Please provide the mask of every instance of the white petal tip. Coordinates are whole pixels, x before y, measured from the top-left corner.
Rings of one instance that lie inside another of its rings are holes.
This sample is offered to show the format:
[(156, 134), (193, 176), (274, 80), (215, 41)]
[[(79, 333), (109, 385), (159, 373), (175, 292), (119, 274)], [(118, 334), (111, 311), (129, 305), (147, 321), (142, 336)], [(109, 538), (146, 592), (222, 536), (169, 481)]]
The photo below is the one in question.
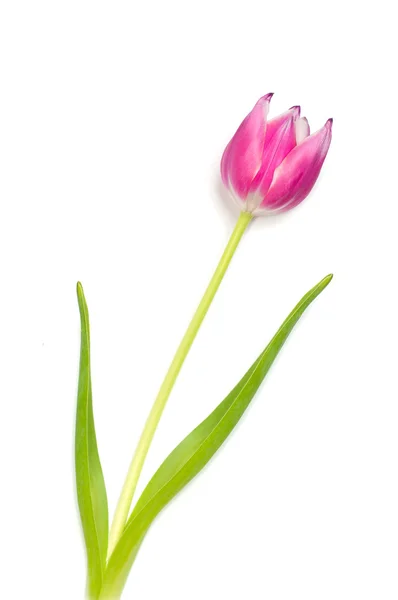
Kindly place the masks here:
[(301, 143), (303, 140), (309, 136), (310, 130), (308, 121), (304, 116), (296, 121), (295, 125), (296, 141), (297, 145)]

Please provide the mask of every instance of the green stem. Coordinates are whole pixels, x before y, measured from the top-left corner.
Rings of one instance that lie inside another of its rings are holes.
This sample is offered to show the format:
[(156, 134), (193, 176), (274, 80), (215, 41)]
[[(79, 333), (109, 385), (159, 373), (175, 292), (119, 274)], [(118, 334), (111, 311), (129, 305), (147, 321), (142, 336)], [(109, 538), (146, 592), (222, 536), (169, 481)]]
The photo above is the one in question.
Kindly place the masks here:
[(237, 222), (218, 265), (182, 340), (177, 350), (150, 412), (134, 455), (120, 496), (110, 531), (108, 550), (108, 559), (113, 551), (122, 533), (128, 517), (132, 501), (143, 465), (160, 419), (168, 399), (185, 359), (216, 293), (245, 230), (252, 218), (250, 213), (242, 212)]

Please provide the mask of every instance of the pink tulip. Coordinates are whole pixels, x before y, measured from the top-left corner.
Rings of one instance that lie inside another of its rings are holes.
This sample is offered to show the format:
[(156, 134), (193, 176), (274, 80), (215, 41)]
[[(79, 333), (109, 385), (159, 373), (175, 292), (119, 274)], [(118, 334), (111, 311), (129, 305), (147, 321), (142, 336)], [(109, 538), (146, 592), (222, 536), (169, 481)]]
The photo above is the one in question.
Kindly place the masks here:
[(313, 187), (318, 177), (330, 146), (332, 134), (332, 118), (320, 130), (310, 136), (308, 120), (300, 115), (300, 106), (294, 106), (286, 112), (268, 121), (267, 117), (272, 94), (267, 94), (261, 98), (244, 120), (225, 149), (221, 162), (221, 170), (222, 180), (240, 206), (242, 210), (257, 215), (282, 212), (293, 208), (305, 199)]

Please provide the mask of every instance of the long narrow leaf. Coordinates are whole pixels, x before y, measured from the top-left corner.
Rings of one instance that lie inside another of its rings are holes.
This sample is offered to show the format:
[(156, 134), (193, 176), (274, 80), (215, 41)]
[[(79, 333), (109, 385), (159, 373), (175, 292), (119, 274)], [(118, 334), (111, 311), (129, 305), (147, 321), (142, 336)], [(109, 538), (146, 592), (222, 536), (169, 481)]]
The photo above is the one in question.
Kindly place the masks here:
[(226, 439), (238, 422), (251, 401), (281, 348), (295, 325), (305, 310), (329, 283), (333, 277), (329, 275), (308, 292), (289, 315), (269, 344), (237, 385), (216, 409), (173, 450), (160, 467), (148, 484), (137, 503), (121, 537), (109, 561), (100, 598), (119, 598), (140, 545), (151, 523), (161, 510), (207, 463)]
[(87, 596), (91, 599), (97, 599), (101, 588), (105, 569), (108, 539), (108, 511), (106, 490), (97, 445), (93, 414), (90, 363), (90, 338), (88, 310), (81, 284), (77, 283), (77, 291), (81, 321), (81, 347), (78, 392), (75, 439), (75, 459), (77, 494), (81, 519), (85, 540), (87, 556)]

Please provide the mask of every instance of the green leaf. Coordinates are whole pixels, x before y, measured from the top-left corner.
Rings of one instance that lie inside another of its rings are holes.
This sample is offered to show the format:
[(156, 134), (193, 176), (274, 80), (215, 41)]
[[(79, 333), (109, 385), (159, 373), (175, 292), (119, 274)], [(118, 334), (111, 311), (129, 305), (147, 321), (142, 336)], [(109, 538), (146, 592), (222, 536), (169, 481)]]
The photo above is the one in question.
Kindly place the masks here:
[(160, 467), (146, 487), (138, 501), (119, 541), (108, 563), (100, 599), (119, 598), (122, 591), (130, 569), (143, 539), (151, 523), (161, 510), (207, 463), (226, 439), (238, 422), (251, 401), (272, 364), (294, 326), (309, 305), (331, 281), (333, 275), (328, 275), (304, 296), (287, 318), (269, 344), (237, 385), (216, 409), (173, 450)]
[(105, 570), (108, 539), (108, 511), (106, 490), (98, 452), (93, 415), (90, 363), (90, 335), (88, 310), (82, 286), (78, 282), (77, 291), (81, 322), (81, 345), (78, 392), (75, 439), (75, 460), (77, 495), (87, 554), (87, 596), (91, 599), (97, 599), (102, 583)]

